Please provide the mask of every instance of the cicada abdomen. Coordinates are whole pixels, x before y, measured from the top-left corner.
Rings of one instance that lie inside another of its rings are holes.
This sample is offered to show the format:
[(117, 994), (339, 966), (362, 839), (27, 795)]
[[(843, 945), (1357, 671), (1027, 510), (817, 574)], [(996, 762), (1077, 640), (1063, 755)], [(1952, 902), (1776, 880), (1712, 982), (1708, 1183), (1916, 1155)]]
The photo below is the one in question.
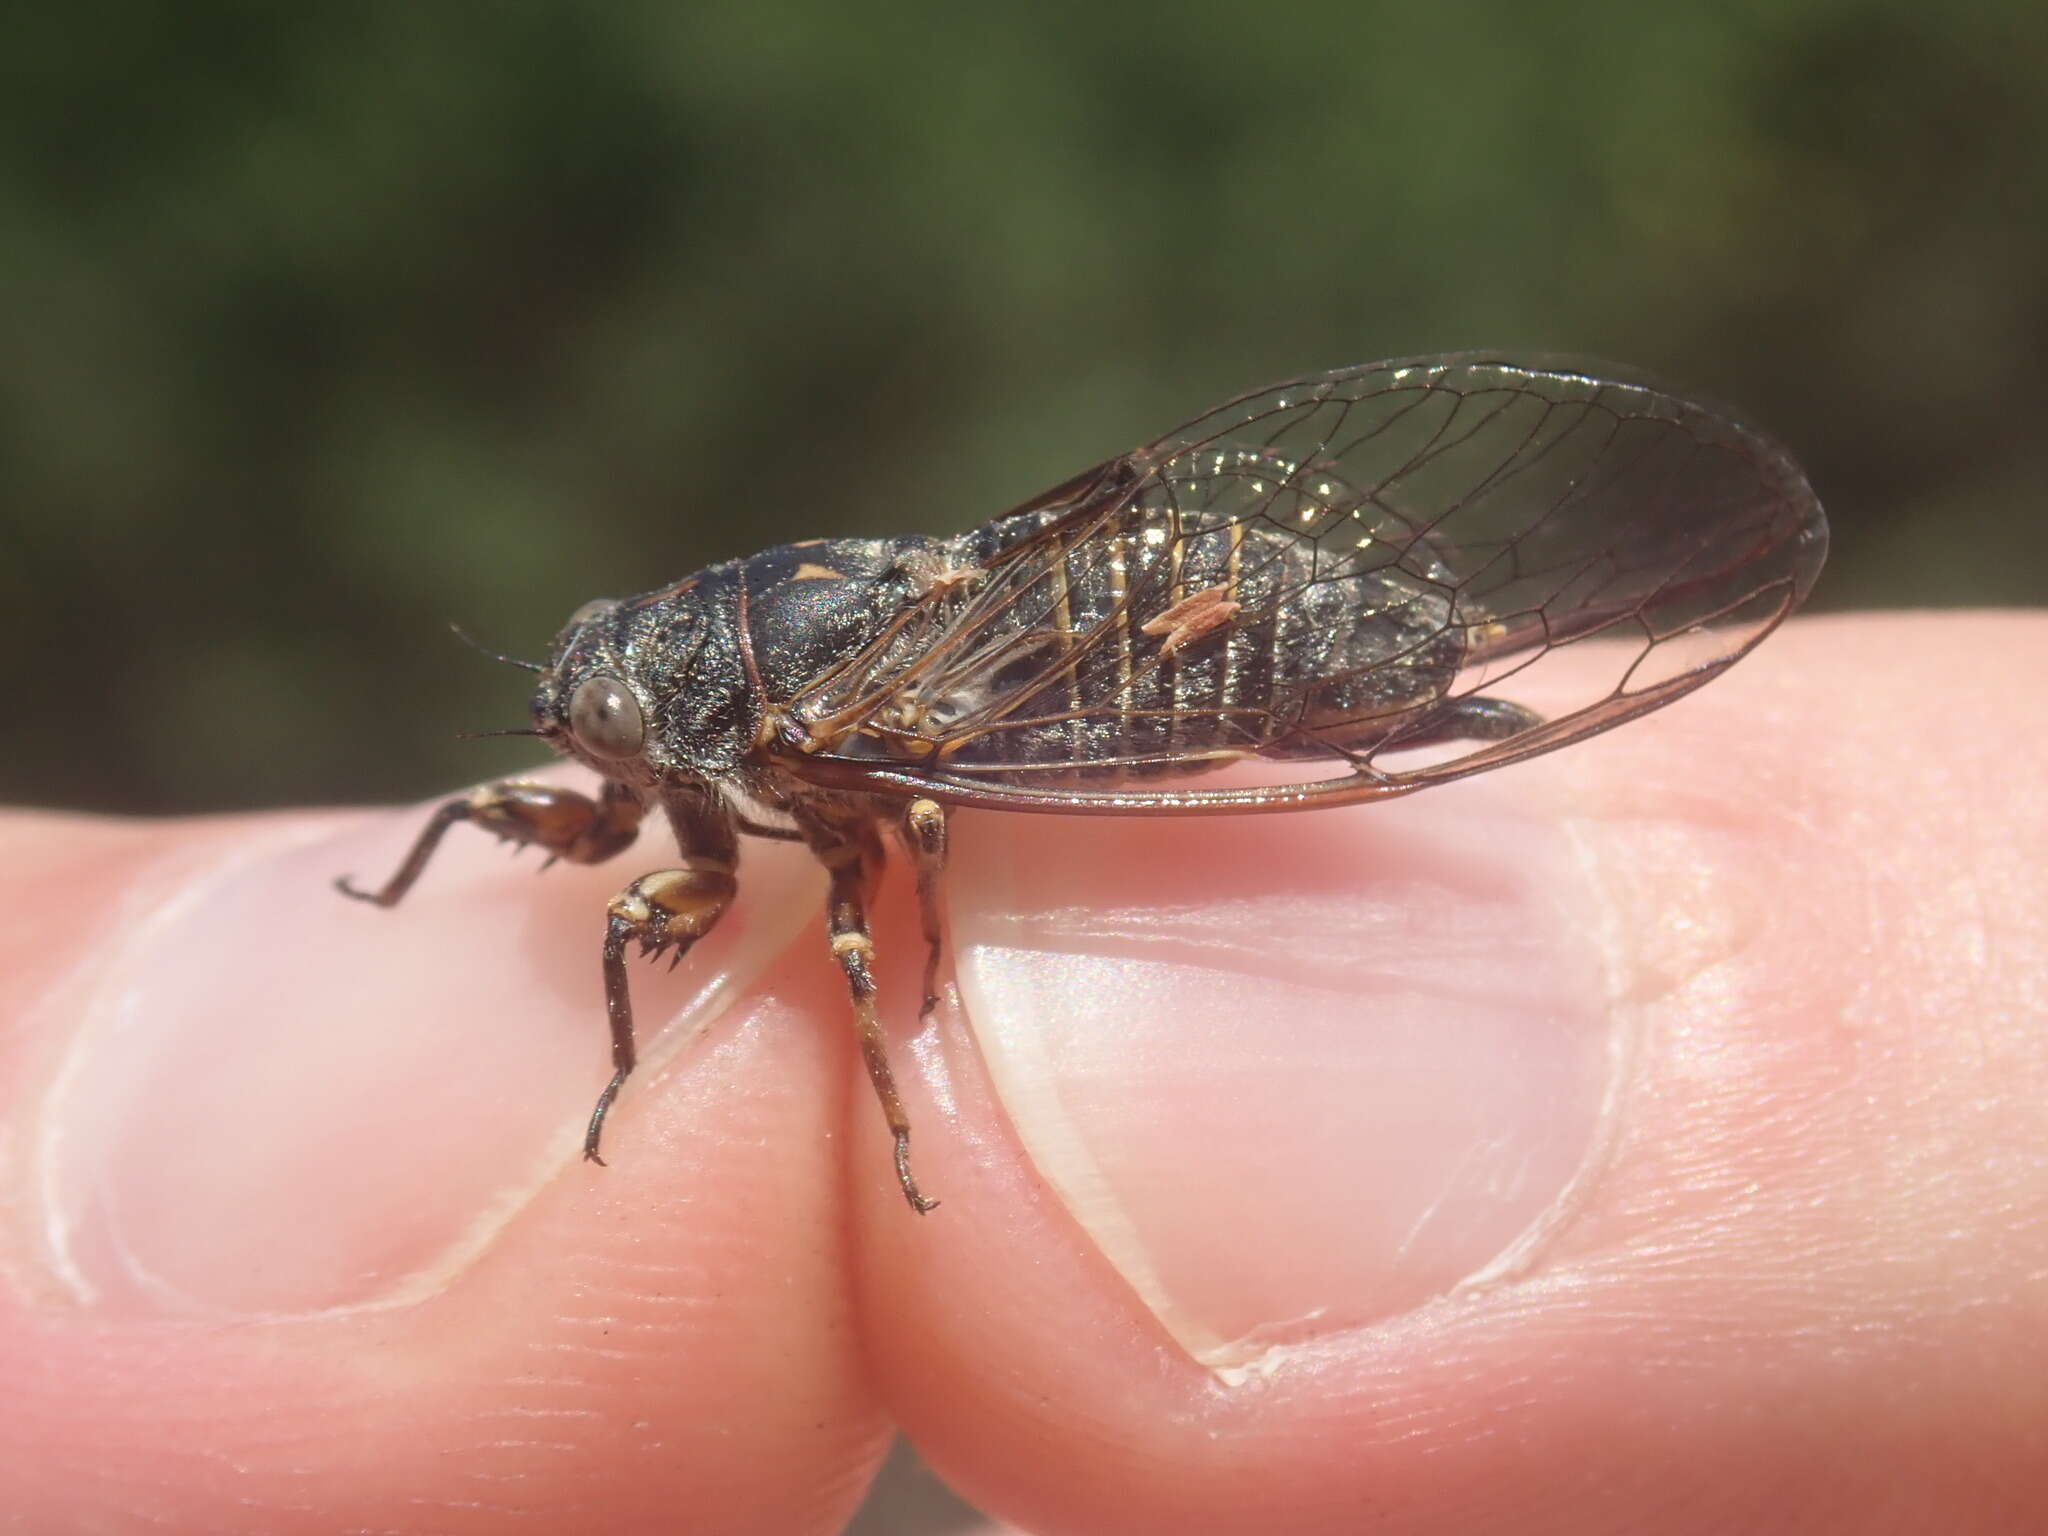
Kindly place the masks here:
[[(945, 734), (944, 759), (964, 771), (1124, 783), (1185, 772), (1237, 757), (1320, 752), (1345, 740), (1376, 740), (1435, 703), (1456, 676), (1464, 652), (1446, 569), (1418, 546), (1412, 571), (1386, 558), (1333, 478), (1311, 478), (1271, 453), (1224, 447), (1185, 458), (1119, 504), (1080, 522), (1047, 510), (1000, 521), (967, 536), (968, 558), (995, 569), (989, 590), (969, 616), (978, 641), (929, 675), (951, 706), (932, 720)], [(1031, 545), (1028, 559), (1002, 560), (1020, 541)]]
[(1797, 603), (1826, 547), (1817, 502), (1783, 452), (1722, 414), (1639, 385), (1491, 360), (1372, 365), (1250, 395), (955, 541), (957, 566), (971, 574), (943, 616), (928, 610), (918, 643), (877, 649), (847, 670), (847, 696), (878, 701), (835, 749), (847, 758), (890, 759), (962, 783), (1089, 791), (1182, 774), (1242, 756), (1332, 759), (1340, 782), (1390, 785), (1403, 774), (1380, 761), (1406, 749), (1464, 740), (1481, 749), (1464, 769), (1453, 753), (1439, 778), (1552, 746), (1675, 697), (1727, 665)]

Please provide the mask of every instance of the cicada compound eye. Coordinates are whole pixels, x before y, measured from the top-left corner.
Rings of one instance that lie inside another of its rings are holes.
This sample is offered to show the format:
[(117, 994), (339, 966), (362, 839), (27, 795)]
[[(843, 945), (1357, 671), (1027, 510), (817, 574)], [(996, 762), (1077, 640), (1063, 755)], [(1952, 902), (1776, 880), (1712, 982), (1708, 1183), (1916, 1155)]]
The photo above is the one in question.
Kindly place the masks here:
[(639, 755), (645, 740), (645, 722), (640, 706), (630, 689), (618, 678), (597, 673), (578, 685), (571, 697), (568, 714), (569, 727), (579, 746), (596, 758), (625, 759)]

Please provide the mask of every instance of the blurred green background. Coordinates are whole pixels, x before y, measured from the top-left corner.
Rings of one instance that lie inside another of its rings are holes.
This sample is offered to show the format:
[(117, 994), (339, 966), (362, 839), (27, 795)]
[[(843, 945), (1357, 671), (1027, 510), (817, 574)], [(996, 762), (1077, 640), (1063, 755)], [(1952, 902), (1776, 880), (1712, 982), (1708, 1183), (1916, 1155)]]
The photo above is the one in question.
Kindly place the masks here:
[(1250, 384), (1368, 358), (1486, 344), (1606, 355), (1741, 405), (1802, 454), (1839, 530), (1816, 606), (2037, 603), (2048, 597), (2048, 85), (2048, 6), (1843, 3), (1073, 6), (299, 3), (155, 5), (82, 0), (14, 15), (0, 96), (0, 590), (11, 659), (0, 796), (135, 811), (422, 795), (530, 760), (530, 744), (456, 741), (455, 730), (521, 722), (526, 680), (453, 642), (450, 617), (517, 655), (537, 653), (569, 609), (793, 536), (959, 529)]

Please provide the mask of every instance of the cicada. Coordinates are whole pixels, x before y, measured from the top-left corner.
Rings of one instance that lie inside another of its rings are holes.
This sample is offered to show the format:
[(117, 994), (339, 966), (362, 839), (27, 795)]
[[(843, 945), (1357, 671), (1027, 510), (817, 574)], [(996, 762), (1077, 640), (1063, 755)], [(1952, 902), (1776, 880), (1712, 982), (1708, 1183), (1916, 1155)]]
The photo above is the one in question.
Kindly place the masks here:
[(1120, 816), (1297, 811), (1382, 800), (1545, 753), (1671, 703), (1729, 668), (1798, 606), (1823, 562), (1828, 534), (1819, 502), (1787, 451), (1727, 413), (1588, 366), (1459, 354), (1353, 366), (1244, 394), (957, 537), (809, 540), (726, 562), (637, 597), (584, 603), (555, 638), (531, 704), (533, 733), (602, 776), (594, 796), (523, 780), (493, 783), (442, 805), (385, 886), (345, 893), (386, 906), (398, 903), (456, 822), (584, 864), (622, 853), (651, 809), (667, 818), (679, 856), (627, 885), (607, 907), (601, 960), (613, 1069), (589, 1119), (583, 1153), (597, 1162), (605, 1117), (636, 1061), (627, 954), (679, 956), (712, 929), (735, 896), (742, 836), (801, 840), (827, 871), (829, 948), (849, 991), (862, 1057), (893, 1137), (896, 1180), (915, 1210), (932, 1209), (912, 1174), (909, 1128), (878, 1023), (868, 909), (892, 845), (914, 868), (927, 950), (923, 1009), (935, 1008), (942, 967), (941, 875), (952, 808)]

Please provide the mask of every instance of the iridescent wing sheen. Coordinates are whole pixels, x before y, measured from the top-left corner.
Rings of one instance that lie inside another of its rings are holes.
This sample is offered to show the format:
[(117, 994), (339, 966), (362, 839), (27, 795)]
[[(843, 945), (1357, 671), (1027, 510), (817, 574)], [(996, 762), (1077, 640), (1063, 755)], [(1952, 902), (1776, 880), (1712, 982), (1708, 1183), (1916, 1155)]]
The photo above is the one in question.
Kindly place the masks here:
[[(888, 632), (783, 706), (807, 734), (786, 766), (821, 784), (1023, 810), (1126, 813), (1302, 809), (1401, 793), (1545, 752), (1656, 708), (1703, 684), (1751, 649), (1804, 598), (1825, 556), (1827, 528), (1817, 499), (1785, 450), (1724, 412), (1578, 365), (1470, 355), (1369, 364), (1293, 381), (1235, 399), (960, 539), (958, 560)], [(1189, 772), (1235, 758), (1293, 764), (1291, 782), (1224, 789), (1189, 788)]]

